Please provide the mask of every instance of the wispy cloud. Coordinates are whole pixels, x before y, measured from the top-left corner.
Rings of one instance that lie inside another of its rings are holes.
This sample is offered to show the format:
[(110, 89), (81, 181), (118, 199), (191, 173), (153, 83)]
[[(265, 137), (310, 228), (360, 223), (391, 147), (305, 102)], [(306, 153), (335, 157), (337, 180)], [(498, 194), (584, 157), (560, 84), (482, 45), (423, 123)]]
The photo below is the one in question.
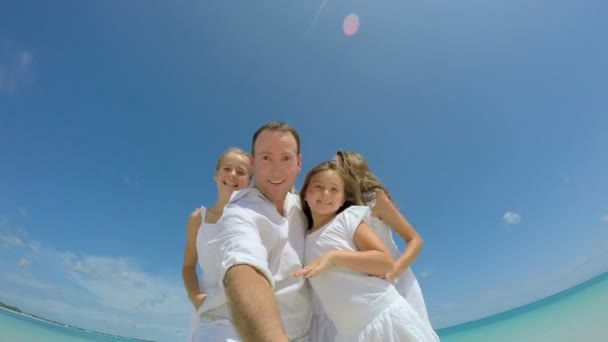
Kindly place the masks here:
[(427, 278), (431, 276), (434, 272), (434, 270), (425, 270), (420, 273), (420, 277), (424, 279), (425, 278)]
[(24, 257), (20, 259), (17, 265), (18, 265), (19, 268), (23, 269), (27, 268), (31, 265), (32, 261), (31, 260)]
[(605, 215), (601, 220), (602, 223), (604, 224), (608, 224), (608, 215)]
[(26, 239), (15, 235), (0, 235), (0, 241), (11, 249), (0, 249), (0, 291), (3, 301), (29, 312), (84, 328), (127, 336), (160, 341), (171, 341), (182, 339), (186, 333), (190, 308), (178, 272), (174, 274), (159, 274), (144, 270), (140, 261), (128, 257), (79, 254), (68, 251), (61, 251), (38, 242), (36, 248), (32, 248), (33, 243)]
[(10, 247), (23, 247), (25, 244), (21, 238), (15, 235), (5, 234), (0, 233), (0, 244), (2, 244), (6, 245)]
[[(563, 262), (556, 262), (555, 267), (545, 267), (541, 269), (533, 269), (523, 276), (518, 276), (516, 282), (499, 282), (491, 287), (479, 287), (466, 290), (439, 302), (429, 301), (429, 313), (436, 328), (447, 327), (483, 318), (537, 301), (586, 281), (598, 275), (608, 271), (608, 252), (597, 245), (590, 249), (597, 251), (586, 256), (579, 256), (574, 258), (564, 257), (569, 261)], [(574, 246), (572, 253), (564, 253), (570, 256), (575, 254), (578, 246)]]
[(503, 219), (506, 223), (511, 225), (516, 224), (518, 224), (521, 220), (521, 215), (515, 212), (509, 211), (504, 214)]
[(141, 185), (141, 182), (138, 180), (128, 176), (124, 176), (123, 178), (123, 182), (128, 185), (137, 187)]
[(29, 51), (22, 49), (15, 49), (4, 44), (0, 46), (0, 93), (11, 94), (15, 93), (31, 76), (31, 71), (34, 60), (33, 56)]
[(40, 242), (31, 240), (28, 239), (29, 233), (22, 227), (18, 226), (16, 227), (9, 224), (7, 218), (0, 217), (0, 246), (6, 246), (10, 248), (26, 248), (35, 251), (40, 247)]
[(175, 283), (144, 272), (133, 259), (101, 256), (89, 256), (77, 257), (73, 256), (65, 260), (63, 264), (67, 266), (67, 271), (72, 279), (83, 288), (96, 295), (99, 302), (106, 307), (126, 311), (136, 309), (150, 313), (177, 315), (183, 314), (184, 292), (179, 285), (176, 289)]

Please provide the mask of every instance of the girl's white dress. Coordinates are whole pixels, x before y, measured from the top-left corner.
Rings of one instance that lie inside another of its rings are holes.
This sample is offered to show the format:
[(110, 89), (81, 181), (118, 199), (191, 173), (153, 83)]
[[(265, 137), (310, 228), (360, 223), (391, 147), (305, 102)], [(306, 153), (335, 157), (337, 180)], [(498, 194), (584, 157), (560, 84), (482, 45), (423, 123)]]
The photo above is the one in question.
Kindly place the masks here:
[[(421, 318), (430, 325), (431, 325), (428, 315), (422, 291), (417, 279), (410, 267), (408, 267), (393, 283), (393, 284), (397, 290), (416, 311)], [(383, 242), (391, 254), (394, 260), (397, 260), (401, 255), (391, 233), (391, 227), (377, 217), (370, 215), (369, 224), (372, 229), (375, 233)], [(376, 205), (375, 197), (373, 200), (367, 203), (368, 207), (372, 208)]]
[[(339, 266), (332, 266), (309, 279), (319, 304), (334, 324), (336, 331), (335, 341), (343, 342), (381, 342), (414, 342), (440, 341), (430, 326), (422, 320), (416, 312), (397, 291), (394, 286), (385, 280)], [(323, 227), (307, 235), (306, 240), (305, 259), (307, 264), (317, 257), (331, 250), (358, 251), (352, 239), (356, 230), (361, 221), (369, 217), (370, 208), (363, 206), (352, 206), (345, 210)], [(314, 342), (331, 342), (326, 340), (314, 340), (316, 336), (312, 336)]]
[(202, 271), (199, 281), (199, 287), (207, 296), (200, 307), (192, 312), (188, 337), (188, 342), (227, 341), (240, 341), (238, 334), (229, 320), (229, 314), (224, 294), (220, 290), (218, 286), (219, 272), (215, 267), (214, 260), (215, 256), (210, 253), (210, 249), (204, 247), (210, 242), (214, 240), (218, 233), (219, 225), (215, 224), (205, 223), (206, 207), (201, 207), (202, 224), (199, 228), (196, 239), (196, 245), (199, 265)]

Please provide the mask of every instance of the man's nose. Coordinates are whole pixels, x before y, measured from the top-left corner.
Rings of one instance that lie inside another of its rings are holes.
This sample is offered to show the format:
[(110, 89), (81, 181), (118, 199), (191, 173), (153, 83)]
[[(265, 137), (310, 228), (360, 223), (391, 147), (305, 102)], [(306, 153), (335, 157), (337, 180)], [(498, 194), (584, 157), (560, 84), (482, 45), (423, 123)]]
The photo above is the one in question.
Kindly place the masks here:
[(273, 161), (272, 164), (272, 168), (273, 172), (275, 170), (279, 170), (281, 165), (279, 161)]

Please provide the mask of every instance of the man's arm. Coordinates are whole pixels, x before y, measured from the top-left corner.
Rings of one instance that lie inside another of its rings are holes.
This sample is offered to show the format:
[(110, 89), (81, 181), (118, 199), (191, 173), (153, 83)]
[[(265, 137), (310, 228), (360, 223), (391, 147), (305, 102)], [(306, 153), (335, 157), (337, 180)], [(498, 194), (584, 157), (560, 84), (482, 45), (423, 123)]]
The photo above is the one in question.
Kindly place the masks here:
[(266, 277), (254, 268), (248, 265), (236, 265), (229, 269), (224, 279), (226, 293), (234, 325), (244, 342), (252, 341), (255, 342), (261, 341), (276, 342), (288, 341), (282, 325), (279, 313), (277, 308), (273, 291)]

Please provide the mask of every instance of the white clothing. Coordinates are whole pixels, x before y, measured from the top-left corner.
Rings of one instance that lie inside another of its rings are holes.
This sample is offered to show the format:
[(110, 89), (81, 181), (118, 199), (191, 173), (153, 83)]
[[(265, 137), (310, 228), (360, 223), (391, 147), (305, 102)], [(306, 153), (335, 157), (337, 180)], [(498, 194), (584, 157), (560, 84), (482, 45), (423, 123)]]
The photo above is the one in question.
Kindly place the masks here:
[[(399, 295), (394, 286), (385, 280), (339, 266), (332, 266), (309, 279), (314, 291), (327, 315), (334, 323), (337, 333), (335, 341), (389, 341), (414, 341), (419, 342), (438, 341), (437, 335), (417, 314), (411, 306)], [(317, 257), (331, 250), (358, 251), (353, 241), (355, 232), (360, 223), (369, 216), (369, 208), (364, 206), (351, 206), (345, 210), (324, 226), (306, 236), (305, 260), (307, 264)]]
[(199, 287), (202, 292), (208, 295), (198, 310), (194, 310), (191, 316), (190, 327), (188, 337), (188, 342), (221, 341), (231, 342), (240, 340), (236, 331), (231, 323), (225, 298), (218, 285), (219, 275), (215, 268), (213, 255), (208, 247), (209, 242), (215, 239), (220, 228), (218, 224), (205, 223), (206, 212), (206, 208), (202, 206), (201, 211), (202, 222), (198, 230), (196, 238), (196, 246), (199, 265), (203, 273), (199, 278)]
[(329, 342), (334, 341), (335, 337), (337, 333), (336, 328), (332, 321), (325, 312), (317, 295), (313, 293), (313, 311), (310, 330), (310, 340), (313, 342)]
[(191, 333), (190, 331), (189, 341), (196, 342), (207, 342), (211, 341), (230, 342), (240, 342), (241, 340), (233, 325), (229, 319), (217, 319), (215, 318), (202, 316), (202, 317), (197, 318), (195, 325), (191, 327)]
[(397, 291), (391, 293), (390, 297), (384, 299), (388, 302), (388, 307), (380, 313), (364, 327), (355, 331), (345, 333), (337, 336), (335, 342), (391, 342), (416, 341), (439, 341), (439, 338), (432, 329), (423, 327), (428, 327), (418, 316), (411, 306), (407, 302)]
[[(410, 267), (408, 267), (393, 283), (393, 284), (397, 290), (416, 311), (421, 318), (430, 325), (431, 325), (428, 315), (422, 291), (417, 279)], [(385, 222), (370, 214), (369, 223), (370, 227), (383, 242), (391, 254), (394, 260), (397, 260), (401, 255), (401, 254), (393, 238), (390, 227)], [(376, 203), (375, 199), (367, 203), (370, 209), (374, 207)]]
[[(272, 286), (284, 329), (290, 339), (307, 339), (311, 317), (312, 301), (310, 288), (303, 277), (292, 277), (292, 273), (302, 268), (304, 252), (304, 240), (306, 228), (306, 219), (301, 209), (298, 196), (288, 192), (284, 206), (285, 217), (280, 215), (273, 204), (257, 188), (249, 188), (234, 192), (218, 223), (220, 227), (215, 238), (208, 243), (206, 248), (214, 266), (212, 277), (217, 283), (219, 301), (225, 300), (223, 280), (227, 271), (233, 266), (245, 264), (254, 267), (266, 277)], [(208, 303), (204, 301), (203, 308)]]

